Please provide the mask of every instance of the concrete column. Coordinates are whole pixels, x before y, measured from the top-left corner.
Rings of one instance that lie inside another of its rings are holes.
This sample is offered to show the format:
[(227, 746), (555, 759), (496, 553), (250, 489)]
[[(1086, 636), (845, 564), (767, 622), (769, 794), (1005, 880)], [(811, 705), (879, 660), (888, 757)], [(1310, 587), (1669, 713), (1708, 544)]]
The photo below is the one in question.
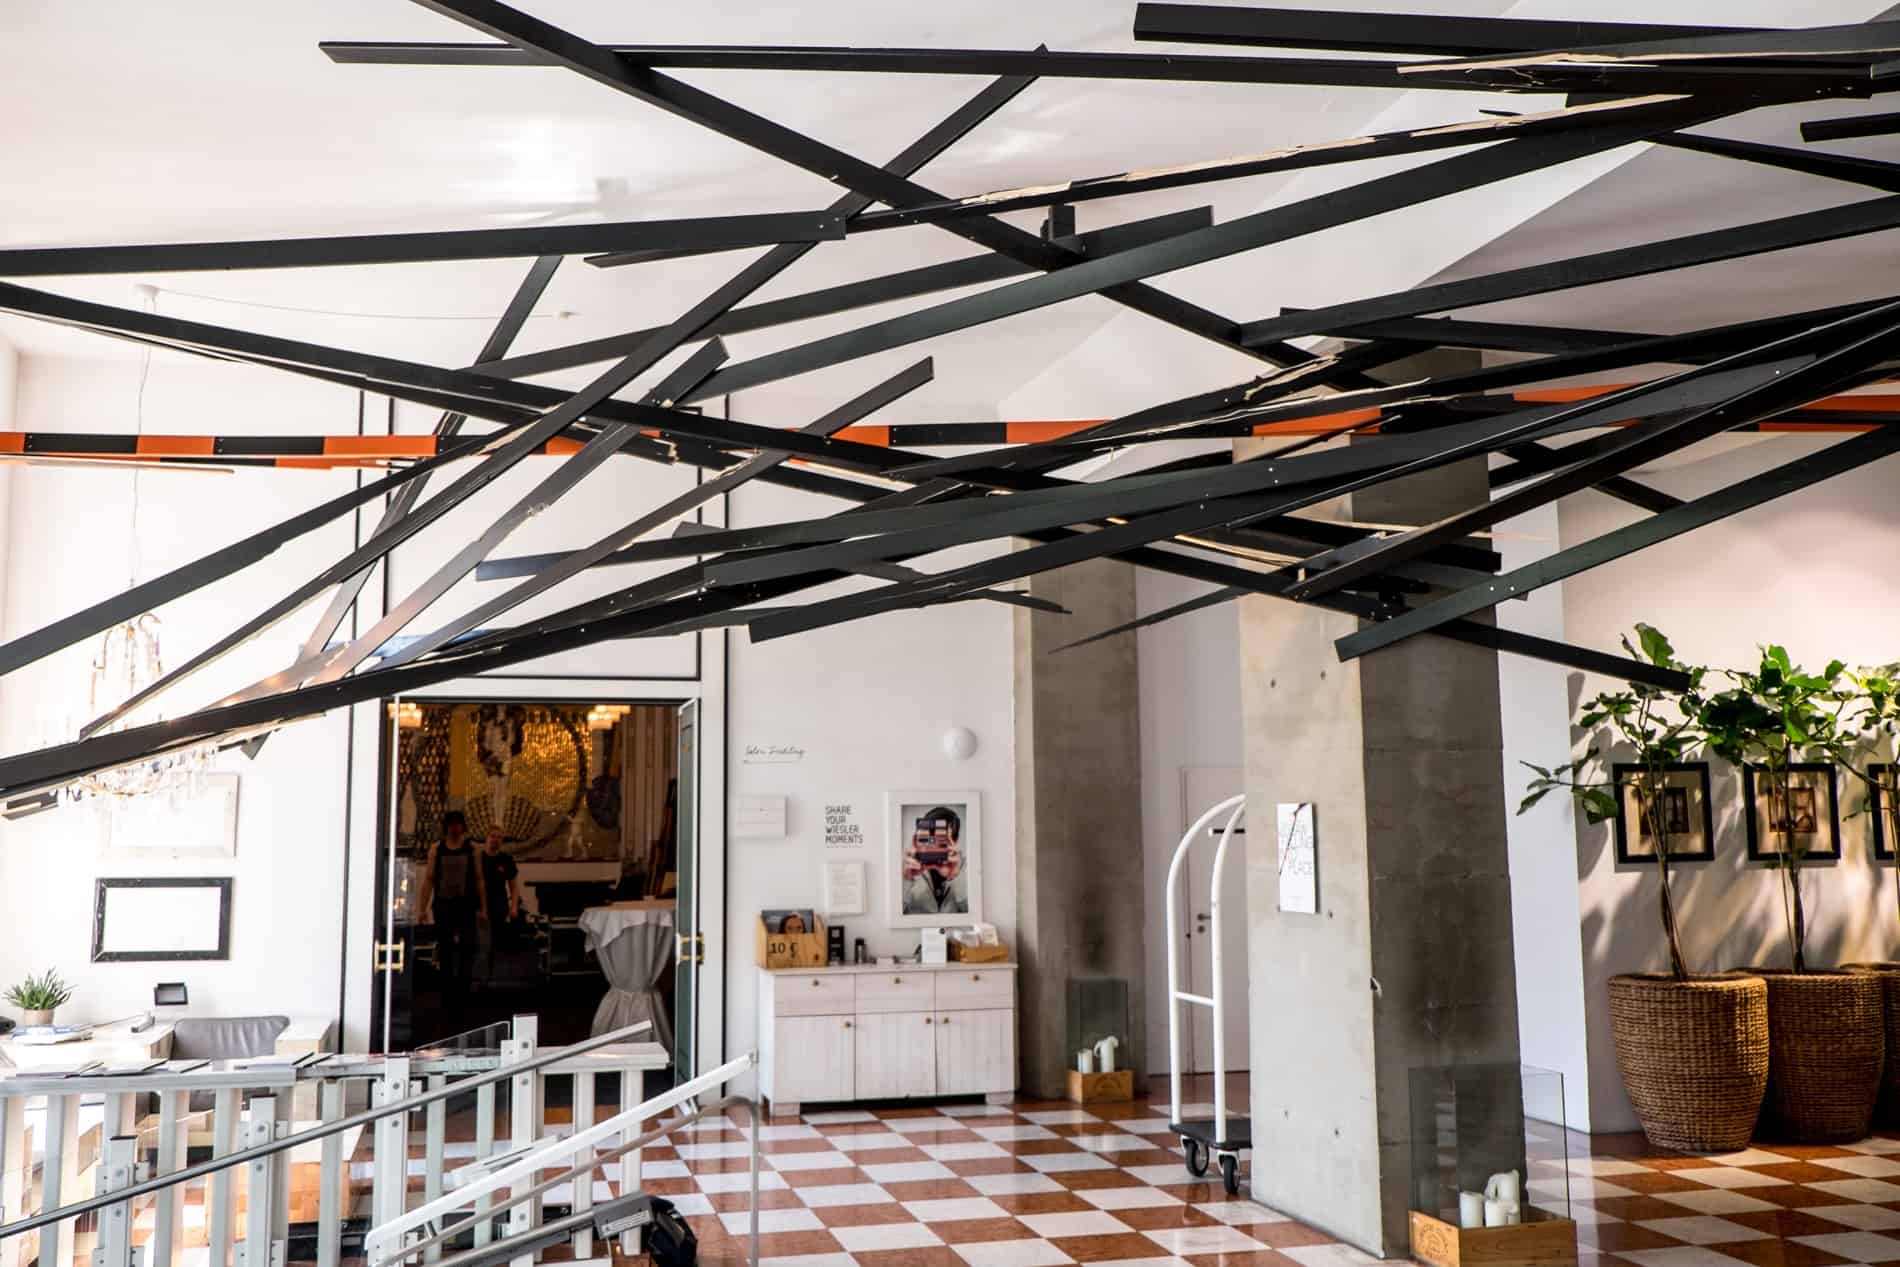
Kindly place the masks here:
[(1141, 1085), (1145, 1069), (1143, 992), (1145, 949), (1136, 638), (1131, 633), (1052, 655), (1053, 648), (1086, 632), (1119, 624), (1135, 617), (1135, 579), (1129, 565), (1101, 559), (1032, 577), (1029, 592), (1060, 603), (1074, 614), (1064, 617), (1015, 608), (1014, 652), (1020, 1057), (1023, 1089), (1041, 1097), (1061, 1097), (1073, 1054), (1069, 1049), (1067, 984), (1071, 978), (1116, 978), (1128, 985), (1129, 1021), (1119, 1059)]
[[(1350, 663), (1340, 663), (1332, 642), (1357, 626), (1354, 618), (1258, 597), (1242, 603), (1240, 630), (1247, 790), (1251, 1081), (1255, 1198), (1383, 1257), (1406, 1254), (1413, 1187), (1412, 1071), (1433, 1065), (1502, 1065), (1481, 1087), (1459, 1078), (1455, 1120), (1469, 1153), (1458, 1160), (1459, 1179), (1522, 1166), (1522, 1111), (1512, 1070), (1519, 1058), (1496, 655), (1432, 636), (1416, 638)], [(1385, 524), (1418, 524), (1486, 499), (1485, 464), (1474, 461), (1365, 492), (1311, 513)], [(1315, 807), (1321, 901), (1317, 916), (1279, 913), (1275, 805), (1310, 801)]]

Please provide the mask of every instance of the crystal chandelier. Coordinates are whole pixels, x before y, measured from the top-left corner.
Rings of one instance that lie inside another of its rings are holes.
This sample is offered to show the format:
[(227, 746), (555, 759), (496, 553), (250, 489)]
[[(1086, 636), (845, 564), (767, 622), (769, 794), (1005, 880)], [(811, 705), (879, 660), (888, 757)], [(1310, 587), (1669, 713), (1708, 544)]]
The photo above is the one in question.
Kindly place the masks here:
[[(91, 667), (89, 714), (94, 718), (123, 705), (164, 676), (160, 637), (161, 621), (157, 615), (149, 612), (112, 628), (103, 635)], [(104, 798), (110, 803), (150, 795), (189, 796), (197, 793), (216, 751), (215, 745), (198, 745), (87, 775), (67, 785), (63, 792), (68, 802)], [(112, 733), (147, 720), (129, 714), (93, 734)]]

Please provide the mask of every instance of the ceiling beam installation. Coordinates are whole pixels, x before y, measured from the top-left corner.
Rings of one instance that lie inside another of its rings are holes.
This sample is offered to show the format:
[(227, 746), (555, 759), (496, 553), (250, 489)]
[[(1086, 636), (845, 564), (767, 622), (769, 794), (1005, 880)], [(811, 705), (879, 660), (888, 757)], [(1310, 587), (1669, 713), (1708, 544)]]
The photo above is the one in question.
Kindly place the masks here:
[[(630, 115), (656, 110), (838, 187), (829, 207), (582, 225), (131, 245), (0, 247), (0, 312), (121, 340), (313, 378), (441, 411), (431, 436), (0, 434), (0, 461), (380, 468), (351, 491), (0, 646), (1, 676), (226, 578), (365, 506), (387, 499), (373, 531), (314, 575), (283, 580), (271, 602), (70, 742), (0, 757), (0, 798), (45, 793), (86, 774), (200, 744), (254, 742), (294, 720), (607, 641), (728, 627), (761, 641), (940, 602), (993, 601), (1062, 620), (1062, 608), (1000, 586), (1084, 559), (1113, 558), (1211, 585), (1210, 592), (1111, 629), (1073, 629), (1074, 646), (1252, 595), (1355, 616), (1335, 653), (1352, 659), (1414, 636), (1442, 637), (1659, 685), (1673, 675), (1608, 653), (1496, 628), (1483, 617), (1499, 604), (1900, 451), (1900, 396), (1875, 389), (1900, 367), (1900, 299), (1852, 299), (1793, 314), (1768, 305), (1705, 330), (1655, 330), (1638, 307), (1605, 329), (1512, 321), (1497, 305), (1900, 229), (1900, 165), (1697, 132), (1744, 114), (1892, 90), (1900, 23), (1782, 29), (1408, 15), (1143, 2), (1131, 12), (1134, 39), (1244, 52), (596, 44), (497, 0), (414, 0), (489, 43), (324, 42), (336, 66), (544, 70), (605, 88)], [(1827, 181), (1813, 209), (1657, 241), (1631, 222), (1606, 249), (1383, 295), (1340, 293), (1243, 322), (1194, 302), (1179, 271), (1212, 262), (1244, 274), (1251, 252), (1379, 218), (1400, 229), (1414, 209), (1643, 144)], [(921, 171), (1031, 89), (1076, 80), (1573, 95), (1568, 103), (1175, 165), (950, 196), (919, 181)], [(937, 376), (931, 354), (801, 426), (691, 406), (881, 354), (1098, 297), (1253, 362), (1255, 377), (1213, 390), (1155, 390), (1152, 403), (1110, 420), (890, 424), (878, 415)], [(473, 363), (458, 369), (120, 307), (20, 284), (22, 278), (373, 265), (493, 258), (530, 263)], [(885, 163), (867, 160), (663, 72), (706, 69), (837, 75), (977, 75), (988, 82)], [(513, 346), (566, 255), (636, 281), (658, 259), (764, 248), (667, 323), (536, 351)], [(1199, 206), (1076, 233), (1075, 204), (1413, 157), (1420, 161), (1222, 221)], [(610, 481), (631, 461), (697, 468), (694, 487), (593, 526), (592, 542), (546, 553), (501, 555), (515, 528), (585, 480)], [(527, 492), (460, 533), (441, 564), (346, 643), (334, 642), (373, 568), (519, 466), (546, 463)], [(1491, 464), (1494, 497), (1427, 525), (1397, 528), (1308, 519), (1313, 507), (1416, 473), (1480, 459)], [(1635, 478), (1646, 465), (1739, 430), (1847, 433), (1755, 476), (1684, 499)], [(755, 295), (811, 252), (848, 237), (899, 229), (955, 234), (979, 252), (760, 300)], [(1620, 498), (1643, 513), (1629, 526), (1507, 572), (1481, 535), (1509, 517), (1585, 491)], [(206, 706), (150, 722), (138, 710), (318, 598), (324, 607), (292, 663)], [(755, 480), (828, 498), (829, 513), (732, 528), (696, 523), (700, 507)], [(659, 563), (659, 572), (525, 620), (517, 609), (599, 568)], [(834, 331), (730, 362), (722, 339), (819, 319)], [(1807, 143), (1894, 133), (1896, 115), (1869, 114), (1801, 123)], [(1444, 347), (1492, 353), (1480, 367), (1408, 377), (1400, 361)], [(469, 578), (499, 585), (457, 616), (438, 610), (448, 590)], [(938, 552), (982, 542), (1018, 546), (944, 567)], [(837, 331), (835, 319), (896, 302), (911, 306)], [(525, 380), (592, 367), (578, 390)], [(1279, 447), (1238, 460), (1225, 445), (1267, 436)], [(1832, 206), (1842, 184), (1890, 194)], [(1109, 473), (1077, 474), (1076, 463), (1112, 452)], [(1149, 447), (1176, 439), (1202, 442), (1189, 458)], [(1043, 210), (1042, 235), (1001, 217)]]

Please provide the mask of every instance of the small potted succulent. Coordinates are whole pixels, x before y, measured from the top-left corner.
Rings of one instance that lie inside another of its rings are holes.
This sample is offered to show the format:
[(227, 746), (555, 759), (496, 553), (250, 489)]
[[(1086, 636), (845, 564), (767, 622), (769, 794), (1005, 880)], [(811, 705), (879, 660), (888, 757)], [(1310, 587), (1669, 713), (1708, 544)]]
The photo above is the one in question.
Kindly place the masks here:
[(1763, 1126), (1783, 1138), (1802, 1143), (1831, 1143), (1866, 1138), (1881, 1085), (1885, 1051), (1883, 986), (1874, 974), (1810, 969), (1805, 952), (1809, 921), (1802, 877), (1809, 847), (1806, 833), (1795, 829), (1790, 765), (1808, 755), (1831, 757), (1839, 749), (1843, 664), (1834, 662), (1818, 675), (1794, 665), (1784, 647), (1765, 647), (1755, 670), (1726, 672), (1735, 685), (1702, 701), (1697, 717), (1712, 751), (1739, 766), (1755, 763), (1768, 814), (1767, 834), (1774, 845), (1789, 947), (1788, 968), (1750, 968), (1769, 982), (1770, 1069)]
[(9, 1004), (20, 1010), (22, 1026), (51, 1026), (57, 1008), (68, 1002), (73, 994), (71, 988), (52, 968), (37, 976), (28, 976), (8, 990), (5, 997)]
[[(1692, 971), (1681, 940), (1679, 913), (1672, 890), (1671, 859), (1677, 847), (1665, 807), (1670, 770), (1706, 743), (1698, 722), (1705, 669), (1682, 662), (1665, 636), (1651, 626), (1638, 624), (1635, 642), (1623, 637), (1624, 651), (1649, 665), (1680, 674), (1686, 685), (1677, 690), (1639, 682), (1585, 701), (1576, 724), (1585, 731), (1607, 731), (1619, 755), (1630, 756), (1638, 767), (1630, 788), (1656, 861), (1660, 941), (1668, 957), (1669, 972), (1620, 973), (1608, 982), (1612, 1030), (1623, 1084), (1651, 1143), (1687, 1151), (1721, 1152), (1742, 1149), (1750, 1139), (1767, 1086), (1769, 1067), (1768, 987), (1760, 977), (1741, 973), (1701, 974)], [(1624, 793), (1593, 747), (1576, 761), (1549, 769), (1525, 763), (1536, 774), (1518, 811), (1525, 812), (1553, 790), (1567, 791), (1593, 826), (1616, 818)]]

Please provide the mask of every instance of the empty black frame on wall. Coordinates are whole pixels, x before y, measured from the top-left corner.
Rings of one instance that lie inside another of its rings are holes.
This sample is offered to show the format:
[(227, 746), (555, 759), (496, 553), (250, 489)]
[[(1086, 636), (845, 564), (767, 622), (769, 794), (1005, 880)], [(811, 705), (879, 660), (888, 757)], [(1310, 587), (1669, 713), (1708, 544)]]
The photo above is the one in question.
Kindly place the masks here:
[[(1824, 775), (1826, 779), (1812, 782), (1810, 786), (1825, 793), (1825, 808), (1818, 803), (1814, 806), (1816, 835), (1825, 820), (1827, 848), (1810, 847), (1804, 856), (1804, 861), (1838, 861), (1841, 856), (1841, 835), (1837, 771), (1831, 763), (1795, 762), (1786, 766), (1790, 777)], [(1747, 852), (1749, 861), (1775, 862), (1779, 852), (1772, 840), (1763, 841), (1757, 809), (1758, 779), (1762, 777), (1763, 768), (1754, 762), (1743, 768), (1744, 790), (1744, 812), (1747, 828)], [(1792, 791), (1803, 790), (1799, 784)]]
[[(91, 959), (95, 962), (138, 962), (228, 960), (230, 956), (230, 941), (232, 877), (102, 877), (96, 880)], [(203, 948), (106, 949), (109, 896), (114, 889), (194, 889), (215, 890), (218, 896), (214, 946), (208, 936), (198, 940), (205, 944)]]
[[(1670, 862), (1708, 862), (1715, 858), (1715, 836), (1713, 824), (1711, 774), (1708, 762), (1670, 763), (1664, 767), (1664, 775), (1692, 775), (1693, 785), (1684, 789), (1690, 793), (1691, 804), (1687, 808), (1688, 821), (1692, 829), (1700, 829), (1701, 845), (1693, 848), (1671, 848)], [(1641, 852), (1631, 837), (1629, 819), (1632, 806), (1626, 798), (1632, 780), (1646, 769), (1638, 763), (1616, 763), (1611, 770), (1618, 810), (1615, 820), (1615, 850), (1617, 865), (1653, 865), (1655, 852)], [(1680, 785), (1672, 779), (1665, 786), (1672, 789)], [(1693, 803), (1699, 795), (1699, 807)]]

